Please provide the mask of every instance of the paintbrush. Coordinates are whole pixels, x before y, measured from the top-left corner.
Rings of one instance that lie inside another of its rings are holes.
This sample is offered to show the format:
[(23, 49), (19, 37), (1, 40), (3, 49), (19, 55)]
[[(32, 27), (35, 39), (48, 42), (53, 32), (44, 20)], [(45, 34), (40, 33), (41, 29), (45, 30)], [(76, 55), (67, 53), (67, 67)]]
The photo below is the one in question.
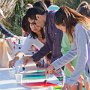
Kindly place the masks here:
[[(22, 70), (25, 71), (25, 66), (26, 65), (22, 65)], [(23, 60), (24, 62), (24, 55), (23, 55), (22, 59), (23, 58), (22, 62)], [(23, 62), (21, 63), (23, 64)]]
[(45, 71), (45, 77), (46, 81), (45, 79), (45, 84), (47, 84), (48, 75), (48, 71), (47, 74)]

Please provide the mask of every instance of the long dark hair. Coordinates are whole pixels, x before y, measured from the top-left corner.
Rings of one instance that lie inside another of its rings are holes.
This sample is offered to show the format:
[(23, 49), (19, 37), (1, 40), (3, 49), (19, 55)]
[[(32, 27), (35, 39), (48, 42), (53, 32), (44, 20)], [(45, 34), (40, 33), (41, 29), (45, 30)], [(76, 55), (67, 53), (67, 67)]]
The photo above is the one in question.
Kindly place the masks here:
[[(30, 31), (30, 32), (31, 37), (35, 38), (33, 39), (38, 38), (38, 35), (31, 30)], [(45, 35), (44, 30), (42, 27), (40, 31), (41, 32), (42, 38), (43, 39), (45, 39)]]
[(84, 5), (89, 5), (87, 1), (82, 1), (78, 6), (76, 10), (77, 10), (81, 7), (86, 6)]
[(27, 33), (27, 37), (30, 33), (31, 28), (30, 28), (28, 20), (26, 16), (24, 16), (22, 20), (22, 26), (23, 30)]
[(44, 0), (44, 2), (46, 5), (48, 7), (53, 4), (52, 0)]
[(36, 16), (37, 14), (42, 15), (43, 15), (47, 12), (41, 8), (33, 7), (34, 8), (29, 8), (26, 13), (27, 18), (29, 18), (33, 20), (33, 19), (36, 20)]
[[(84, 16), (72, 9), (66, 6), (61, 6), (63, 7), (59, 7), (61, 8), (56, 12), (54, 17), (54, 21), (56, 25), (61, 25), (59, 24), (67, 26), (66, 27), (66, 32), (70, 41), (71, 43), (73, 40), (72, 33), (72, 29), (73, 31), (75, 26), (78, 22), (84, 24), (87, 28), (87, 24), (88, 26), (90, 22), (86, 21), (89, 20)], [(70, 39), (71, 39), (72, 40), (70, 40)]]
[[(39, 37), (38, 36), (38, 35), (31, 30), (29, 20), (28, 22), (28, 17), (25, 15), (23, 18), (22, 23), (22, 27), (25, 32), (27, 32), (27, 36), (28, 35), (30, 34), (32, 38), (33, 37), (34, 39)], [(40, 31), (41, 32), (42, 38), (43, 40), (45, 38), (44, 29), (42, 27)]]
[(49, 10), (48, 9), (44, 2), (40, 1), (38, 1), (34, 3), (33, 6), (34, 7), (43, 9), (45, 12)]
[(90, 18), (90, 4), (88, 2), (84, 1), (82, 1), (76, 10), (81, 14), (86, 16), (86, 17)]

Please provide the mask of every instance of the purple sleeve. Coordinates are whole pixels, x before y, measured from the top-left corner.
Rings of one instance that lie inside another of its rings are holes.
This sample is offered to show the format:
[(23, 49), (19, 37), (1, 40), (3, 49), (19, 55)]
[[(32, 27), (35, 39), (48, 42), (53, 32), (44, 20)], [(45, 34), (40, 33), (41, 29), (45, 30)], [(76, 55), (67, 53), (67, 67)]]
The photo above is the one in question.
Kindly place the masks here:
[(37, 52), (37, 53), (32, 56), (32, 57), (35, 62), (40, 60), (42, 58), (48, 53), (50, 52), (50, 50), (48, 44), (47, 43), (40, 49), (41, 50)]
[[(50, 48), (51, 44), (50, 46), (51, 43), (52, 45), (49, 33), (50, 29), (50, 26), (46, 25), (45, 26), (45, 34), (46, 42), (42, 48), (36, 53), (32, 56), (32, 57), (35, 62), (40, 60), (42, 58), (48, 53), (52, 50)], [(48, 20), (46, 20), (47, 22), (48, 25)], [(48, 28), (49, 28), (49, 29), (48, 30)]]

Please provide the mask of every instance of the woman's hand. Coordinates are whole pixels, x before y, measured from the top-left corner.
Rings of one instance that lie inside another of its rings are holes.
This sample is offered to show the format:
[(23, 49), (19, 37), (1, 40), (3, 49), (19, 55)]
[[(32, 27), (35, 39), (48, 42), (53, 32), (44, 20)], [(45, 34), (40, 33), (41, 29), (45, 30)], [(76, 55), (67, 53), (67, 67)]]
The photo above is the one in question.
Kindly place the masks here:
[(61, 89), (64, 90), (71, 90), (71, 85), (70, 85), (66, 83), (65, 83), (63, 88)]
[(29, 62), (33, 62), (33, 58), (29, 55), (26, 55), (22, 58), (24, 59), (23, 62), (24, 65), (28, 64)]
[(55, 68), (51, 65), (46, 69), (45, 74), (50, 74), (54, 72), (55, 70)]
[(80, 77), (78, 81), (78, 82), (82, 84), (82, 83), (84, 79), (84, 78), (81, 74)]
[(9, 62), (9, 67), (13, 67), (18, 59), (19, 59), (19, 57), (15, 57), (14, 59)]

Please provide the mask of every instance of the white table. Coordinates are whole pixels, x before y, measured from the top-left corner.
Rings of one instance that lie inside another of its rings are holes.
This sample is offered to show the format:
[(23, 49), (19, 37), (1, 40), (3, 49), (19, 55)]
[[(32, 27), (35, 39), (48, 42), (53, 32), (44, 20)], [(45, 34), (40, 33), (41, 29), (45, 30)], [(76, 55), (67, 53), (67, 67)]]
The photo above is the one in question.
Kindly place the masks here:
[(14, 77), (12, 77), (14, 78), (10, 77), (10, 72), (9, 74), (10, 70), (11, 69), (5, 68), (0, 68), (0, 90), (30, 90), (30, 89), (22, 87), (21, 85), (17, 84), (17, 83)]
[[(26, 88), (18, 84), (17, 83), (15, 77), (11, 78), (13, 77), (10, 77), (10, 70), (12, 69), (8, 68), (0, 68), (0, 90), (31, 90), (30, 88)], [(43, 89), (44, 90), (51, 90), (53, 89), (49, 87), (48, 89), (44, 88)], [(31, 89), (33, 90), (42, 90), (42, 89)], [(56, 78), (57, 84), (59, 84), (59, 82)], [(51, 80), (51, 78), (49, 76), (50, 79), (48, 80)]]

